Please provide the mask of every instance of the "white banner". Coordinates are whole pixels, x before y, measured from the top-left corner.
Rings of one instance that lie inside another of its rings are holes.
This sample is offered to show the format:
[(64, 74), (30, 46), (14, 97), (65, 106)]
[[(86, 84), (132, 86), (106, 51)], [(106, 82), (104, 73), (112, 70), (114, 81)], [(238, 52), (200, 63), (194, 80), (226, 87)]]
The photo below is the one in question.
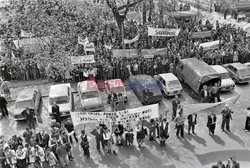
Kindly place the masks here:
[(29, 33), (21, 29), (21, 37), (24, 37), (29, 38), (34, 36), (34, 34), (33, 33)]
[(221, 102), (215, 103), (207, 103), (189, 104), (183, 104), (183, 111), (185, 115), (188, 115), (197, 112), (210, 113), (208, 112), (214, 111), (215, 114), (220, 115), (222, 110), (225, 106), (227, 104), (231, 107), (236, 103), (240, 96), (238, 95), (225, 100)]
[(139, 35), (136, 36), (136, 37), (130, 40), (124, 39), (124, 44), (128, 44), (133, 43), (139, 40)]
[(198, 46), (203, 47), (204, 50), (210, 50), (219, 48), (219, 40), (210, 42), (202, 43)]
[(89, 41), (87, 36), (84, 40), (82, 37), (78, 36), (78, 44), (84, 45), (89, 44)]
[(84, 56), (70, 57), (71, 61), (72, 64), (76, 64), (91, 63), (95, 63), (94, 55), (86, 55)]
[(84, 49), (86, 53), (88, 51), (95, 52), (95, 50), (94, 43), (87, 43), (89, 44), (84, 44)]
[(154, 104), (154, 105), (145, 106), (137, 108), (120, 111), (114, 112), (71, 112), (71, 117), (74, 125), (76, 126), (82, 124), (93, 123), (97, 123), (102, 122), (106, 124), (117, 124), (118, 122), (123, 123), (137, 122), (137, 121), (150, 119), (153, 118), (158, 118), (159, 116), (159, 109), (158, 104)]
[(178, 36), (180, 32), (180, 29), (176, 29), (162, 28), (156, 28), (148, 27), (148, 35), (151, 36), (164, 36), (169, 37), (174, 36)]

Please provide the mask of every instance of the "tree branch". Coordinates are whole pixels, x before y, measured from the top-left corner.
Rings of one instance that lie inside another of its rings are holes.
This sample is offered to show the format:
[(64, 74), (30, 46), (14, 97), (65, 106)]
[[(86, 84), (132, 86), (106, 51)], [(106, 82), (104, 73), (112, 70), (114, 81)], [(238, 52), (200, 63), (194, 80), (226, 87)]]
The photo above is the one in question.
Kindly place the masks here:
[(128, 4), (120, 6), (119, 8), (118, 6), (118, 10), (121, 10), (125, 8), (129, 8), (134, 6), (142, 2), (144, 0), (136, 0), (138, 1), (134, 1), (134, 2), (130, 4), (128, 0)]

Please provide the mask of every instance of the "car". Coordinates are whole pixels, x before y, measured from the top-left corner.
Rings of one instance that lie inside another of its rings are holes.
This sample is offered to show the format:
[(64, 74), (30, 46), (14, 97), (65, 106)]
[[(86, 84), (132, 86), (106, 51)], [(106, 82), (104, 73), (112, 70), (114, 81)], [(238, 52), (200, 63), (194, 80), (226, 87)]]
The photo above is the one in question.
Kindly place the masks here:
[[(159, 103), (162, 101), (163, 96), (161, 92), (161, 90), (157, 84), (157, 83), (151, 76), (147, 75), (134, 75), (136, 76), (131, 76), (127, 81), (130, 88), (135, 94), (139, 100), (143, 105), (147, 105)], [(148, 100), (145, 96), (146, 89), (147, 89), (153, 94), (148, 97)]]
[(243, 63), (236, 63), (226, 64), (222, 66), (225, 67), (227, 69), (230, 75), (230, 76), (232, 79), (236, 84), (241, 83), (248, 83), (250, 80), (250, 70), (247, 65), (241, 64)]
[(246, 65), (249, 69), (250, 67), (250, 62), (245, 63), (243, 64)]
[(72, 95), (70, 83), (66, 83), (68, 84), (59, 84), (50, 86), (49, 94), (48, 105), (49, 114), (53, 119), (52, 111), (52, 107), (54, 102), (56, 102), (59, 107), (61, 115), (61, 117), (70, 116), (70, 113), (73, 109), (73, 97)]
[(161, 87), (162, 89), (162, 91), (163, 95), (167, 97), (168, 96), (173, 96), (177, 94), (179, 95), (182, 94), (182, 86), (180, 82), (176, 76), (172, 73), (166, 73), (157, 75), (156, 76), (155, 78), (160, 89)]
[(221, 77), (221, 87), (220, 85), (221, 91), (229, 91), (234, 89), (235, 87), (235, 82), (231, 79), (228, 71), (223, 66), (219, 65), (215, 65), (211, 66), (211, 67), (218, 72)]
[(105, 86), (108, 95), (111, 94), (112, 91), (117, 94), (121, 93), (122, 95), (122, 97), (125, 103), (128, 101), (128, 98), (126, 90), (122, 80), (120, 79), (111, 79), (113, 80), (109, 80), (105, 81), (106, 88)]
[(100, 92), (98, 89), (97, 84), (95, 81), (88, 80), (88, 81), (79, 82), (77, 86), (78, 90), (78, 92), (80, 99), (81, 105), (83, 109), (83, 111), (87, 111), (91, 112), (98, 111), (102, 110), (103, 106), (102, 104), (102, 100)]
[(39, 113), (41, 98), (41, 92), (39, 89), (35, 89), (33, 88), (31, 89), (25, 89), (20, 92), (17, 97), (15, 102), (14, 111), (14, 120), (18, 121), (25, 120), (26, 120), (25, 116), (21, 114), (26, 108), (27, 107), (28, 107), (34, 110), (35, 114), (36, 117), (37, 115), (38, 117)]

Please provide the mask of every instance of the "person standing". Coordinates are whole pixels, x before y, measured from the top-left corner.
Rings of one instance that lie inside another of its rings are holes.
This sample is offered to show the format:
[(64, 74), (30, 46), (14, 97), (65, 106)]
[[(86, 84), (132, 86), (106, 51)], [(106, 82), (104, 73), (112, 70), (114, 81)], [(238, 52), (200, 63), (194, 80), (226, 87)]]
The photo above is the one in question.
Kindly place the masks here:
[(179, 136), (180, 134), (183, 139), (184, 137), (184, 127), (185, 117), (183, 116), (183, 112), (179, 112), (178, 114), (180, 114), (173, 120), (175, 121), (177, 130), (176, 133), (177, 138), (179, 138)]
[(168, 140), (169, 136), (169, 123), (168, 123), (166, 118), (164, 118), (160, 123), (159, 129), (160, 128), (159, 132), (160, 134), (160, 144), (161, 146), (165, 146), (166, 145), (165, 142), (167, 138)]
[(145, 131), (142, 123), (138, 123), (135, 130), (136, 130), (137, 139), (138, 147), (140, 148), (144, 146), (142, 146), (143, 142), (144, 138), (145, 140)]
[(246, 118), (245, 127), (245, 131), (248, 131), (249, 133), (250, 129), (250, 107), (246, 108), (248, 109), (248, 112)]
[(1, 94), (0, 96), (0, 109), (2, 112), (2, 116), (4, 117), (8, 117), (9, 113), (8, 115), (7, 103), (8, 104), (5, 98), (5, 96), (4, 98)]
[(208, 115), (207, 126), (209, 130), (209, 135), (212, 135), (210, 134), (214, 135), (214, 130), (215, 132), (217, 118), (213, 111), (210, 111), (212, 112)]
[(222, 115), (222, 123), (221, 128), (223, 132), (225, 131), (225, 127), (226, 125), (226, 129), (229, 133), (230, 131), (230, 120), (232, 120), (232, 114), (233, 112), (230, 108), (229, 110), (229, 106), (230, 105), (226, 104), (224, 109), (223, 109), (221, 113)]
[(155, 141), (156, 139), (156, 130), (157, 124), (155, 120), (153, 119), (151, 119), (149, 123), (149, 140), (151, 141)]
[(28, 127), (27, 129), (26, 127), (26, 130), (23, 134), (23, 135), (25, 142), (26, 143), (30, 144), (30, 140), (31, 140), (33, 134), (32, 130)]
[(195, 126), (197, 123), (197, 114), (195, 113), (188, 115), (187, 120), (188, 118), (188, 135), (190, 135), (190, 132), (192, 128), (192, 133), (195, 135), (194, 129), (195, 131)]
[(172, 119), (173, 121), (176, 117), (177, 109), (178, 104), (180, 104), (180, 99), (179, 101), (178, 95), (175, 95), (175, 97), (172, 101), (172, 111), (173, 109)]
[(52, 151), (48, 150), (47, 154), (46, 152), (46, 157), (50, 167), (52, 168), (56, 168), (57, 162), (58, 162), (56, 157)]
[(67, 121), (64, 125), (64, 126), (68, 132), (69, 139), (71, 144), (73, 143), (72, 135), (73, 136), (74, 136), (76, 142), (78, 142), (78, 140), (74, 127), (73, 123), (72, 123), (70, 118), (69, 117)]
[(16, 151), (17, 167), (19, 168), (20, 166), (20, 168), (28, 166), (26, 164), (27, 149), (22, 146), (23, 145), (18, 145), (18, 149)]
[(4, 146), (4, 157), (5, 155), (7, 165), (9, 165), (9, 167), (13, 168), (17, 168), (16, 166), (17, 162), (16, 155), (15, 151), (8, 146)]
[(86, 134), (85, 135), (85, 130), (82, 130), (81, 133), (80, 137), (81, 141), (81, 146), (84, 152), (84, 155), (89, 158), (90, 158), (89, 146), (90, 148), (88, 138)]
[(240, 164), (236, 161), (235, 157), (230, 157), (227, 163), (226, 168), (240, 168)]
[[(217, 99), (218, 99), (218, 94), (219, 88), (217, 83), (216, 82), (212, 88), (211, 88), (210, 92), (211, 98), (210, 103), (216, 103), (216, 98)], [(219, 102), (219, 100), (217, 100), (217, 102)]]
[(205, 85), (204, 84), (203, 88), (200, 93), (201, 98), (201, 102), (203, 103), (207, 103), (208, 101), (209, 93), (207, 89), (207, 86)]
[(54, 119), (55, 117), (56, 122), (60, 123), (61, 125), (61, 117), (60, 119), (61, 115), (60, 117), (60, 111), (59, 107), (56, 102), (54, 102), (52, 108), (52, 112)]
[(10, 96), (11, 94), (9, 87), (9, 82), (5, 81), (1, 78), (0, 81), (1, 85), (0, 86), (0, 90), (1, 92), (0, 93), (4, 95), (7, 99), (10, 99), (12, 97)]
[(36, 157), (39, 158), (39, 162), (41, 167), (43, 168), (44, 167), (45, 159), (45, 153), (43, 148), (38, 145), (36, 145), (35, 148), (36, 153)]
[(64, 167), (68, 165), (69, 163), (69, 159), (66, 145), (61, 143), (61, 141), (57, 141), (57, 145), (58, 145), (56, 149), (56, 152), (58, 156), (62, 167)]
[(35, 127), (36, 119), (34, 118), (35, 116), (35, 114), (34, 109), (32, 109), (28, 107), (26, 107), (26, 109), (21, 113), (26, 119), (28, 123), (28, 125), (30, 129), (34, 129), (35, 131)]
[(96, 129), (95, 129), (90, 133), (95, 136), (96, 142), (96, 147), (99, 153), (100, 151), (100, 142), (101, 144), (103, 149), (105, 149), (105, 147), (103, 137), (103, 127), (98, 124), (97, 126), (96, 124)]

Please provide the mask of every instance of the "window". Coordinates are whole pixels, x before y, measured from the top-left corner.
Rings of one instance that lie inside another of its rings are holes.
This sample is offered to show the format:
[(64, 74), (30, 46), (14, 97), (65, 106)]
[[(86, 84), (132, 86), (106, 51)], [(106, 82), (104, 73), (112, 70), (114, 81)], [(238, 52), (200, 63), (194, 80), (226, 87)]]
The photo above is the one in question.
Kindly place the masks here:
[(50, 98), (49, 102), (50, 106), (51, 104), (52, 106), (55, 101), (57, 104), (65, 104), (69, 102), (69, 97), (67, 96), (62, 96), (60, 97), (56, 97)]
[(86, 92), (81, 94), (81, 98), (84, 99), (89, 99), (99, 97), (99, 95), (98, 91), (92, 91), (90, 92)]
[(16, 106), (15, 104), (16, 108), (21, 109), (25, 109), (27, 107), (33, 108), (34, 106), (34, 102), (32, 102), (32, 98), (31, 100), (22, 101), (20, 102), (16, 102)]

